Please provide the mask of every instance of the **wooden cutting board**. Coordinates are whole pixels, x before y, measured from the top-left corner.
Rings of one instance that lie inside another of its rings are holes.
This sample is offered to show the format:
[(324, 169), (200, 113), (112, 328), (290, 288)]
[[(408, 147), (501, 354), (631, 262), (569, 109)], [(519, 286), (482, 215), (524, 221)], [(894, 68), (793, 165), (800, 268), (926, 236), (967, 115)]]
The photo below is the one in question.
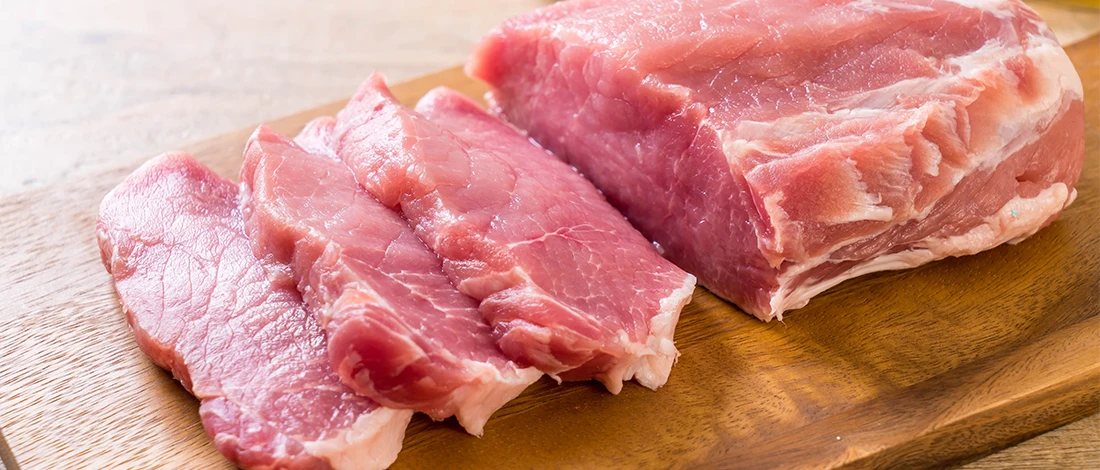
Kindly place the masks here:
[[(1086, 85), (1087, 158), (1077, 200), (1058, 221), (1024, 243), (909, 270), (864, 276), (829, 290), (781, 322), (761, 323), (699, 288), (683, 315), (675, 338), (683, 354), (667, 385), (656, 392), (631, 384), (614, 397), (597, 384), (539, 382), (495, 415), (481, 439), (465, 435), (452, 419), (438, 424), (418, 415), (412, 422), (395, 468), (629, 467), (794, 467), (811, 468), (925, 466), (962, 463), (1098, 411), (1100, 402), (1100, 126), (1100, 36), (1067, 48)], [(135, 161), (114, 170), (0, 199), (0, 224), (7, 238), (0, 249), (4, 291), (11, 299), (0, 308), (0, 422), (11, 449), (0, 449), (0, 457), (10, 469), (15, 459), (23, 468), (227, 468), (200, 426), (196, 401), (136, 349), (93, 240), (99, 199), (141, 162)], [(188, 151), (223, 175), (235, 175), (250, 128), (193, 145)], [(455, 68), (392, 87), (406, 104), (440, 84), (480, 97), (484, 89)], [(334, 113), (343, 103), (333, 103), (270, 123), (281, 132), (294, 133), (311, 117)]]

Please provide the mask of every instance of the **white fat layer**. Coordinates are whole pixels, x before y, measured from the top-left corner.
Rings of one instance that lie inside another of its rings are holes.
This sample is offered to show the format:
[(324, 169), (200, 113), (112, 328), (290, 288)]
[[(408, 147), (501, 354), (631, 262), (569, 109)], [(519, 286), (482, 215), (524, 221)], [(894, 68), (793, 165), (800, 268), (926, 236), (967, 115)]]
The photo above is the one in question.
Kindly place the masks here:
[(888, 206), (880, 206), (882, 199), (880, 194), (870, 192), (867, 185), (862, 179), (861, 174), (855, 162), (851, 159), (847, 159), (846, 163), (856, 182), (859, 199), (851, 210), (841, 216), (822, 220), (834, 224), (862, 221), (889, 221), (893, 219), (893, 209)]
[(966, 7), (980, 9), (992, 12), (1006, 11), (1010, 3), (1004, 0), (946, 0)]
[[(946, 64), (957, 67), (960, 72), (932, 78), (922, 77), (902, 80), (880, 88), (855, 94), (825, 110), (809, 110), (799, 115), (783, 117), (773, 122), (740, 121), (733, 128), (723, 130), (722, 137), (727, 156), (733, 162), (749, 150), (775, 157), (787, 157), (785, 153), (770, 151), (754, 141), (779, 139), (804, 133), (816, 129), (825, 118), (871, 118), (887, 114), (900, 96), (915, 96), (946, 93), (963, 78), (983, 82), (995, 76), (1006, 77), (1012, 75), (1002, 66), (1006, 61), (1025, 53), (1040, 73), (1045, 89), (1056, 91), (1036, 101), (1029, 109), (1051, 108), (1051, 103), (1066, 95), (1070, 100), (1083, 98), (1083, 87), (1072, 63), (1056, 41), (1042, 36), (1032, 36), (1029, 49), (1025, 52), (1019, 47), (1007, 47), (996, 41), (991, 41), (972, 53), (945, 60)], [(1016, 117), (1016, 121), (1028, 121), (1026, 113), (1017, 112), (1005, 117)]]
[[(501, 324), (506, 326), (506, 331), (521, 331), (526, 335), (535, 339), (532, 344), (548, 345), (555, 332), (549, 328), (532, 323), (526, 320), (517, 318), (506, 321)], [(524, 351), (533, 363), (550, 364), (558, 363), (556, 357), (545, 347), (529, 347)], [(563, 370), (556, 371), (545, 371), (547, 375), (560, 384), (562, 381), (559, 375)]]
[[(462, 370), (472, 373), (468, 382), (451, 393), (447, 404), (432, 410), (421, 410), (436, 420), (442, 420), (454, 414), (460, 423), (470, 434), (481, 436), (486, 422), (493, 413), (509, 401), (519, 395), (526, 387), (540, 378), (542, 373), (533, 368), (519, 369), (510, 361), (504, 370), (488, 363), (458, 358), (447, 348), (439, 348), (436, 352), (443, 360), (462, 363)], [(411, 337), (402, 335), (395, 335), (393, 339), (402, 342), (408, 352), (404, 357), (405, 361), (395, 368), (393, 372), (399, 374), (408, 366), (429, 355)], [(384, 395), (374, 389), (369, 369), (362, 369), (353, 377), (358, 385), (369, 391), (364, 393), (390, 406), (399, 406), (386, 400)], [(352, 363), (360, 363), (361, 359), (357, 353), (351, 352), (347, 359)], [(407, 330), (414, 333), (418, 331), (399, 318), (395, 317)], [(342, 307), (338, 303), (334, 308), (338, 310)], [(362, 289), (370, 289), (363, 284)]]
[(857, 95), (844, 103), (859, 103), (860, 107), (855, 105), (829, 110), (809, 110), (798, 115), (786, 116), (770, 122), (746, 120), (736, 122), (732, 128), (722, 130), (721, 135), (725, 152), (729, 161), (735, 162), (751, 151), (777, 158), (786, 158), (788, 153), (773, 151), (761, 145), (756, 141), (788, 138), (811, 132), (819, 128), (824, 120), (840, 118), (847, 119), (867, 119), (885, 115), (889, 112), (884, 108), (893, 103), (902, 91), (893, 89), (897, 84), (879, 90), (889, 90), (883, 93), (890, 94), (890, 101), (882, 106), (872, 106), (862, 101), (868, 99), (864, 96), (879, 91), (876, 90)]
[(384, 469), (395, 461), (401, 448), (406, 428), (410, 422), (413, 412), (408, 410), (398, 410), (387, 408), (379, 408), (359, 417), (350, 428), (342, 430), (335, 436), (326, 440), (302, 443), (307, 453), (329, 463), (335, 470), (365, 470)]
[(850, 6), (869, 12), (886, 13), (893, 11), (934, 11), (931, 7), (927, 6), (915, 5), (907, 3), (895, 1), (879, 0), (860, 0)]
[[(784, 192), (780, 190), (764, 196), (763, 201), (765, 212), (769, 215), (771, 226), (776, 227), (783, 226), (789, 224), (789, 216), (780, 204), (784, 197)], [(773, 236), (773, 241), (774, 251), (785, 252), (785, 247), (788, 242), (797, 243), (798, 235), (797, 231), (788, 238), (788, 231), (782, 230), (776, 230)], [(772, 267), (777, 267), (782, 264), (783, 258), (779, 256), (769, 256), (773, 250), (765, 250), (763, 252)]]
[[(978, 168), (985, 169), (994, 167), (1021, 149), (1042, 137), (1043, 133), (1035, 132), (1036, 128), (1043, 128), (1056, 118), (1062, 116), (1071, 103), (1083, 99), (1083, 89), (1078, 75), (1072, 63), (1059, 45), (1055, 41), (1047, 39), (1041, 44), (1028, 50), (1027, 54), (1033, 62), (1038, 73), (1035, 86), (1046, 92), (1030, 103), (1015, 102), (1006, 104), (998, 132), (1000, 140), (984, 149), (976, 149), (979, 153), (974, 155), (973, 162)], [(1036, 116), (1043, 118), (1038, 123)]]
[(879, 271), (907, 269), (932, 261), (952, 256), (956, 257), (978, 253), (1005, 243), (1015, 244), (1034, 234), (1049, 220), (1074, 201), (1076, 197), (1076, 189), (1071, 190), (1063, 183), (1055, 183), (1032, 198), (1017, 196), (1011, 199), (998, 211), (964, 234), (941, 238), (928, 238), (910, 250), (873, 257), (836, 276), (792, 287), (793, 280), (803, 273), (826, 262), (827, 256), (790, 268), (779, 277), (780, 287), (770, 302), (770, 312), (751, 312), (758, 317), (765, 320), (777, 317), (782, 319), (782, 312), (803, 307), (816, 295), (848, 279)]
[(804, 265), (793, 267), (780, 276), (780, 287), (769, 303), (770, 311), (758, 312), (750, 312), (759, 318), (766, 321), (776, 318), (782, 320), (783, 311), (804, 307), (811, 298), (832, 287), (846, 280), (866, 274), (879, 271), (908, 269), (932, 261), (936, 259), (926, 250), (909, 250), (907, 251), (875, 257), (839, 275), (813, 283), (808, 283), (792, 288), (789, 284), (794, 277), (821, 263), (816, 263), (812, 266)]
[(1070, 204), (1076, 197), (1076, 189), (1070, 190), (1065, 183), (1055, 183), (1032, 198), (1014, 197), (996, 213), (986, 219), (984, 223), (963, 234), (942, 239), (930, 239), (922, 245), (934, 253), (938, 258), (974, 254), (1005, 243), (1016, 244), (1034, 234), (1053, 216)]
[[(830, 116), (870, 117), (890, 112), (879, 108), (891, 106), (898, 96), (948, 92), (952, 84), (964, 79), (985, 83), (1013, 80), (1014, 75), (1003, 66), (1009, 59), (1024, 54), (1031, 60), (1035, 71), (1033, 88), (1039, 92), (1029, 101), (1011, 99), (1002, 104), (1001, 120), (993, 135), (983, 135), (981, 144), (971, 149), (968, 167), (951, 171), (950, 178), (956, 184), (969, 174), (994, 168), (1010, 156), (1043, 137), (1046, 132), (1038, 132), (1063, 115), (1072, 103), (1083, 98), (1083, 90), (1080, 79), (1068, 57), (1055, 40), (1044, 36), (1032, 36), (1027, 51), (992, 41), (973, 53), (951, 59), (947, 62), (958, 67), (959, 73), (935, 78), (918, 78), (903, 81), (855, 96), (843, 105), (851, 108), (809, 112), (780, 119), (773, 123), (743, 122), (721, 132), (725, 154), (732, 166), (751, 151), (767, 153), (766, 146), (757, 141), (778, 138), (813, 127)], [(812, 266), (814, 259), (787, 260), (772, 252), (785, 252), (784, 246), (798, 243), (799, 233), (774, 230), (774, 241), (761, 240), (763, 252), (774, 267), (789, 260)], [(764, 209), (775, 227), (787, 227), (787, 231), (796, 230), (781, 207), (782, 193), (763, 195)], [(937, 203), (931, 203), (912, 217), (891, 213), (890, 218), (898, 217), (895, 223), (883, 227), (882, 231), (914, 218), (919, 220), (932, 211)], [(851, 217), (878, 221), (887, 215), (884, 211), (855, 210)], [(806, 152), (815, 152), (823, 146), (844, 145), (843, 140), (833, 140), (804, 149), (795, 155), (772, 155), (780, 158), (795, 157)], [(918, 123), (934, 104), (926, 104), (900, 127), (911, 127)], [(871, 235), (840, 240), (825, 252), (831, 252), (862, 239), (875, 236)], [(873, 208), (874, 195), (868, 194), (863, 208)], [(1008, 4), (1000, 0), (977, 3), (988, 5)]]
[(635, 379), (639, 384), (654, 390), (664, 385), (667, 381), (673, 366), (680, 354), (675, 346), (673, 336), (683, 307), (691, 300), (696, 283), (695, 276), (687, 275), (682, 286), (674, 290), (659, 302), (659, 313), (650, 319), (650, 331), (645, 344), (640, 345), (630, 340), (624, 332), (620, 332), (620, 340), (630, 356), (621, 359), (615, 367), (596, 378), (613, 394), (617, 394), (621, 391), (624, 381)]
[(499, 272), (490, 270), (483, 276), (467, 278), (459, 282), (455, 287), (461, 292), (476, 299), (483, 299), (495, 293), (517, 286), (534, 285), (529, 275), (521, 266), (514, 266), (510, 271)]
[(456, 410), (455, 414), (460, 424), (471, 434), (481, 437), (486, 422), (492, 414), (521, 393), (525, 388), (539, 379), (543, 374), (535, 368), (527, 368), (521, 369), (510, 367), (503, 370), (485, 363), (463, 360), (464, 370), (476, 372), (477, 378), (451, 392), (451, 401)]

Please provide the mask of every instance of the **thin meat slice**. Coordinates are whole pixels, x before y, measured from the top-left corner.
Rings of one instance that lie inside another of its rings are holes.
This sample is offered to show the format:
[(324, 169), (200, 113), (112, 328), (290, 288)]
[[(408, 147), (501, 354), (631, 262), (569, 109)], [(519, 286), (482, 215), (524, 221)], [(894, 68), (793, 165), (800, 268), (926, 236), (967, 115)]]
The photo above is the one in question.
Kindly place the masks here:
[(459, 290), (481, 301), (480, 311), (492, 325), (500, 347), (510, 358), (566, 380), (598, 379), (614, 394), (631, 378), (652, 389), (665, 383), (678, 353), (672, 339), (681, 308), (690, 300), (695, 279), (659, 256), (648, 242), (615, 211), (588, 181), (513, 130), (453, 91), (440, 89), (428, 94), (417, 107), (424, 115), (403, 107), (390, 94), (381, 75), (375, 74), (364, 84), (345, 109), (339, 113), (333, 140), (337, 155), (351, 167), (360, 184), (388, 206), (399, 207), (424, 242), (443, 258), (444, 270)]
[(337, 161), (338, 159), (335, 154), (332, 140), (336, 121), (332, 116), (322, 116), (313, 119), (307, 123), (298, 135), (293, 139), (296, 144), (311, 154), (325, 156)]
[(323, 332), (303, 308), (302, 300), (293, 285), (270, 280), (244, 234), (236, 185), (212, 172), (184, 154), (165, 154), (145, 164), (105, 197), (100, 208), (97, 233), (104, 265), (114, 279), (116, 290), (140, 348), (157, 364), (171, 372), (187, 390), (201, 400), (200, 413), (204, 427), (221, 453), (244, 468), (353, 469), (385, 468), (396, 459), (412, 411), (389, 409), (346, 388), (328, 365)]
[(659, 245), (666, 257), (698, 276), (702, 285), (764, 320), (805, 305), (811, 297), (846, 279), (875, 271), (906, 268), (949, 256), (961, 256), (1020, 241), (1052, 222), (1075, 197), (1084, 154), (1082, 87), (1072, 64), (1040, 17), (1018, 0), (682, 0), (571, 0), (508, 20), (485, 38), (467, 65), (467, 73), (492, 85), (490, 100), (497, 112), (589, 177), (642, 233)]
[[(344, 163), (312, 153), (262, 125), (248, 141), (240, 176), (246, 228), (256, 253), (267, 258), (269, 265), (294, 277), (307, 305), (328, 333), (328, 351), (332, 366), (347, 385), (388, 407), (421, 411), (438, 420), (454, 415), (469, 432), (479, 436), (490, 415), (543, 375), (535, 369), (515, 366), (498, 348), (475, 300), (457, 291), (443, 273), (440, 258), (425, 246), (399, 214), (384, 206), (362, 189)], [(321, 127), (310, 127), (297, 139), (323, 144)]]

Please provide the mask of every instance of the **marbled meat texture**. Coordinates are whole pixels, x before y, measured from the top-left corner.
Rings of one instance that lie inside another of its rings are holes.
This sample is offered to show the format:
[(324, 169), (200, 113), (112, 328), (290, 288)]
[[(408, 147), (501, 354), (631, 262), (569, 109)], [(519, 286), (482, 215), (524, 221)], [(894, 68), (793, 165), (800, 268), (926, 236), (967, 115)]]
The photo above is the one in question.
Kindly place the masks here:
[(468, 74), (490, 83), (493, 109), (588, 176), (622, 212), (674, 262), (698, 276), (702, 285), (764, 320), (805, 305), (812, 296), (848, 278), (875, 271), (913, 267), (940, 258), (970, 254), (1024, 239), (1053, 221), (1074, 198), (1083, 160), (1083, 105), (1080, 79), (1049, 29), (1034, 12), (1017, 0), (626, 0), (620, 1), (572, 0), (508, 20), (481, 43), (467, 67)]
[(489, 416), (542, 375), (537, 369), (516, 367), (498, 348), (475, 300), (457, 291), (444, 274), (440, 259), (414, 234), (405, 219), (361, 188), (347, 167), (324, 150), (331, 129), (323, 119), (312, 122), (296, 140), (312, 147), (320, 154), (313, 154), (263, 125), (247, 141), (240, 177), (246, 229), (256, 254), (263, 257), (275, 274), (287, 273), (296, 281), (309, 309), (328, 333), (328, 351), (334, 371), (353, 389), (389, 407), (421, 411), (438, 420), (454, 415), (469, 432), (480, 435)]
[(141, 349), (157, 364), (173, 373), (186, 389), (201, 400), (200, 413), (204, 427), (221, 453), (244, 468), (353, 469), (385, 468), (396, 459), (412, 411), (387, 409), (344, 386), (328, 364), (323, 331), (304, 309), (294, 285), (271, 280), (249, 246), (239, 209), (237, 185), (214, 174), (185, 154), (166, 154), (145, 164), (105, 197), (101, 205), (97, 231), (103, 262), (114, 279), (119, 298)]
[(681, 308), (691, 299), (695, 278), (660, 257), (653, 248), (582, 176), (456, 92), (439, 88), (422, 99), (415, 113), (399, 104), (388, 91), (380, 74), (372, 76), (338, 115), (333, 140), (337, 155), (352, 168), (359, 183), (386, 205), (399, 208), (428, 246), (444, 259), (444, 270), (459, 290), (481, 301), (479, 310), (492, 325), (500, 347), (510, 358), (566, 380), (598, 379), (614, 394), (631, 378), (652, 389), (665, 383), (678, 353), (672, 339)]

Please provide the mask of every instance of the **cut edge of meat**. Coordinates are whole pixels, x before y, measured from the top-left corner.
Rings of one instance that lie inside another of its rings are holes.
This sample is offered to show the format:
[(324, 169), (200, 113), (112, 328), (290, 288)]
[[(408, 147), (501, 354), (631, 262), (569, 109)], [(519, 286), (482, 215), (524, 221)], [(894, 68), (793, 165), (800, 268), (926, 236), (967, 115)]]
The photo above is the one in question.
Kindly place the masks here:
[[(746, 271), (774, 269), (773, 284), (739, 291), (736, 286), (753, 283), (726, 282), (721, 275), (708, 273), (697, 260), (676, 259), (704, 278), (703, 285), (713, 282), (713, 292), (736, 303), (747, 312), (765, 321), (778, 317), (786, 310), (802, 307), (815, 295), (847, 279), (876, 271), (911, 268), (944, 257), (966, 255), (993, 248), (999, 244), (1019, 242), (1053, 221), (1076, 197), (1072, 187), (1080, 168), (1081, 151), (1066, 153), (1039, 158), (1068, 160), (1069, 169), (1061, 172), (1066, 181), (1051, 181), (1050, 175), (1044, 175), (1038, 186), (1047, 185), (1041, 194), (1006, 194), (1004, 198), (1015, 197), (1003, 206), (988, 207), (976, 215), (986, 217), (976, 225), (957, 227), (966, 233), (940, 231), (920, 238), (903, 240), (874, 254), (848, 260), (841, 254), (830, 259), (829, 254), (810, 253), (792, 257), (770, 256), (764, 266), (746, 265)], [(1020, 95), (1027, 106), (1004, 105), (990, 115), (1001, 117), (983, 122), (999, 126), (984, 135), (1004, 138), (979, 142), (983, 158), (970, 158), (971, 164), (954, 181), (977, 173), (1003, 171), (1000, 162), (1019, 151), (1027, 138), (1044, 138), (1046, 118), (1038, 124), (1027, 116), (1037, 112), (1055, 120), (1068, 117), (1081, 127), (1081, 84), (1072, 64), (1052, 35), (1035, 13), (1018, 1), (994, 0), (947, 0), (1003, 19), (1020, 15), (1028, 34), (1023, 47), (1005, 48), (993, 40), (974, 52), (944, 61), (964, 71), (953, 79), (984, 82), (996, 67), (1009, 69), (1000, 83), (1008, 92)], [(582, 62), (584, 48), (561, 38), (586, 41), (595, 57), (608, 46), (597, 37), (592, 38), (571, 32), (557, 36), (552, 23), (570, 14), (569, 7), (559, 4), (545, 9), (547, 13), (522, 15), (507, 21), (479, 43), (465, 69), (468, 75), (488, 83), (491, 89), (487, 97), (496, 113), (529, 132), (534, 139), (568, 159), (571, 152), (601, 154), (579, 143), (576, 147), (564, 137), (570, 135), (545, 121), (568, 122), (569, 112), (549, 118), (531, 118), (529, 114), (539, 114), (527, 104), (536, 102), (513, 90), (520, 84), (548, 95), (555, 91), (548, 68), (556, 70), (565, 62)], [(613, 183), (606, 183), (614, 172), (602, 174), (585, 166), (585, 161), (569, 161), (604, 185), (610, 198), (634, 220), (640, 210), (632, 212), (631, 201), (620, 198)], [(1014, 204), (1024, 204), (1044, 213), (1030, 221), (1014, 220), (1010, 227), (997, 221)], [(594, 84), (599, 77), (586, 66), (580, 75), (593, 95), (613, 87), (619, 76)], [(766, 241), (759, 233), (784, 235), (760, 228), (783, 215), (779, 206), (777, 212), (761, 211), (766, 215), (758, 229), (758, 241)], [(862, 219), (893, 223), (894, 212), (867, 212)], [(902, 218), (897, 224), (924, 219), (937, 204), (928, 204), (923, 212), (909, 219)], [(886, 227), (880, 232), (848, 240), (856, 248), (858, 242), (883, 234), (892, 227)], [(1034, 61), (1033, 70), (1021, 73), (1019, 57)], [(638, 223), (651, 236), (660, 220)], [(623, 74), (629, 78), (627, 88), (633, 88), (642, 77)], [(1039, 106), (1054, 101), (1054, 110), (1032, 111)], [(521, 76), (524, 71), (542, 71), (546, 77)], [(540, 43), (540, 33), (559, 41), (553, 44)], [(786, 239), (798, 239), (801, 234), (788, 232)], [(837, 276), (833, 279), (813, 279), (815, 275)], [(595, 69), (603, 63), (597, 61), (585, 63)], [(658, 240), (662, 245), (676, 248), (674, 243)], [(731, 144), (726, 135), (720, 135), (720, 142)], [(565, 85), (562, 94), (575, 93)], [(758, 209), (769, 200), (760, 197)], [(968, 142), (971, 136), (968, 132), (960, 136)], [(768, 256), (767, 247), (761, 244), (761, 252)], [(1074, 158), (1078, 160), (1076, 171), (1072, 167)], [(878, 200), (869, 209), (878, 210)], [(835, 251), (847, 244), (831, 247)], [(991, 94), (1006, 92), (995, 89)], [(864, 191), (866, 197), (875, 195)]]
[[(529, 304), (509, 301), (512, 297), (529, 293), (547, 305), (560, 305), (556, 299), (550, 298), (532, 283), (480, 295), (463, 289), (464, 283), (459, 281), (460, 290), (481, 300), (481, 312), (506, 313), (489, 320), (494, 327), (498, 344), (508, 357), (523, 363), (534, 364), (557, 380), (599, 380), (612, 394), (621, 391), (623, 377), (631, 378), (638, 374), (651, 389), (667, 382), (667, 375), (678, 354), (671, 340), (680, 308), (690, 300), (695, 278), (653, 253), (654, 258), (668, 264), (668, 268), (680, 274), (654, 301), (652, 314), (630, 331), (617, 330), (594, 340), (569, 328), (559, 329), (546, 328), (539, 319), (506, 314), (528, 308)], [(383, 108), (392, 106), (397, 112), (395, 129), (406, 129), (409, 119), (423, 120), (426, 125), (436, 121), (401, 105), (388, 90), (382, 75), (376, 72), (359, 89), (349, 104), (337, 117), (337, 154), (352, 167), (361, 185), (389, 207), (401, 207), (400, 213), (409, 216), (400, 197), (417, 192), (398, 183), (398, 188), (373, 187), (377, 180), (370, 174), (380, 170), (373, 166), (387, 162), (356, 161), (359, 155), (372, 155), (376, 150), (360, 150), (345, 148), (346, 143), (363, 144), (364, 140), (392, 138), (394, 130), (365, 139), (359, 135), (349, 136), (368, 119)], [(489, 127), (500, 126), (515, 134), (517, 141), (538, 151), (543, 151), (509, 125), (488, 114), (479, 105), (473, 104), (477, 112), (496, 123)], [(459, 97), (453, 90), (436, 89), (424, 98)], [(381, 172), (400, 181), (406, 178), (403, 170), (389, 169)], [(464, 96), (455, 105), (460, 116), (472, 102)], [(526, 271), (513, 266), (509, 272), (519, 278), (527, 278)], [(431, 124), (445, 135), (454, 136), (443, 124)], [(455, 145), (465, 152), (466, 141), (455, 136)], [(417, 109), (437, 109), (434, 105), (422, 100)], [(638, 239), (649, 251), (654, 248), (639, 234)], [(564, 350), (568, 357), (564, 363), (557, 354)], [(563, 169), (582, 179), (566, 166), (562, 165)], [(430, 184), (414, 178), (413, 184)], [(595, 188), (591, 187), (592, 193), (603, 200)], [(438, 251), (429, 237), (426, 243)], [(622, 218), (609, 204), (606, 208)], [(626, 221), (621, 223), (636, 234)], [(582, 343), (581, 347), (570, 349), (575, 343)]]
[[(346, 206), (342, 209), (367, 218), (367, 226), (400, 222), (400, 227), (412, 234), (412, 230), (397, 213), (379, 203), (356, 182), (351, 172), (337, 159), (331, 145), (334, 118), (322, 117), (311, 121), (293, 141), (262, 124), (255, 130), (246, 145), (240, 180), (245, 225), (257, 257), (269, 253), (263, 263), (272, 276), (292, 276), (300, 291), (312, 293), (305, 300), (328, 333), (328, 352), (333, 367), (347, 386), (387, 407), (420, 411), (439, 421), (454, 415), (470, 434), (481, 436), (491, 415), (541, 377), (543, 373), (532, 367), (522, 368), (505, 358), (485, 328), (485, 344), (499, 356), (500, 363), (472, 359), (415, 329), (392, 330), (393, 322), (401, 324), (399, 310), (381, 294), (369, 278), (357, 278), (356, 282), (344, 286), (336, 298), (328, 298), (332, 291), (316, 284), (331, 276), (338, 279), (356, 271), (349, 266), (365, 261), (353, 255), (355, 235), (370, 239), (369, 232), (351, 232), (352, 238), (340, 238), (342, 232), (331, 232), (328, 226), (330, 214), (324, 216), (325, 227), (317, 226), (317, 220), (301, 221), (301, 208), (317, 215), (317, 207), (329, 207), (323, 204), (300, 206), (278, 202), (281, 197), (301, 197), (274, 173), (290, 171), (299, 176), (303, 168), (322, 169), (327, 179), (309, 182), (311, 186), (320, 184), (334, 189), (352, 187), (363, 195), (356, 204), (376, 204), (388, 217), (370, 220), (372, 213), (366, 206)], [(361, 310), (367, 324), (382, 328), (374, 333), (396, 339), (410, 349), (394, 355), (404, 361), (411, 354), (437, 358), (426, 370), (434, 371), (400, 388), (404, 397), (376, 387), (371, 373), (384, 374), (386, 367), (409, 371), (415, 367), (388, 363), (382, 369), (362, 366), (356, 344), (362, 344), (365, 337), (357, 336), (359, 321), (348, 321), (342, 325), (333, 320)], [(449, 312), (446, 318), (454, 318), (465, 304), (445, 303), (458, 298), (471, 302), (469, 311), (479, 323), (484, 321), (471, 298), (457, 292), (437, 265), (440, 284), (457, 297), (432, 298), (431, 307), (438, 308), (437, 301), (443, 301)], [(302, 252), (322, 257), (304, 265), (298, 257)], [(416, 239), (416, 245), (435, 260), (438, 256)], [(428, 342), (410, 341), (408, 335), (426, 337)], [(419, 401), (403, 400), (410, 395), (423, 396)], [(357, 308), (378, 301), (378, 308)], [(420, 312), (421, 318), (434, 318), (430, 312)], [(340, 176), (345, 171), (347, 184), (342, 186)], [(420, 385), (433, 391), (429, 399)], [(433, 273), (422, 272), (428, 279)], [(284, 251), (286, 255), (270, 256)]]
[[(800, 276), (829, 261), (829, 254), (845, 245), (837, 245), (824, 255), (800, 262), (779, 275), (777, 290), (771, 295), (768, 310), (744, 309), (762, 320), (781, 319), (785, 311), (805, 307), (813, 297), (846, 280), (876, 272), (908, 269), (946, 258), (976, 254), (1006, 243), (1016, 245), (1051, 223), (1076, 199), (1077, 190), (1062, 182), (1053, 182), (1032, 198), (1017, 194), (1002, 207), (965, 233), (943, 237), (931, 236), (923, 239), (904, 251), (880, 254), (855, 265), (833, 277), (791, 286)], [(959, 181), (982, 171), (998, 172), (1001, 164), (1027, 147), (1049, 138), (1048, 134), (1055, 123), (1035, 129), (1035, 123), (1025, 117), (1032, 115), (1055, 115), (1058, 120), (1073, 119), (1074, 104), (1083, 99), (1083, 87), (1071, 61), (1053, 38), (1035, 37), (1034, 44), (1020, 53), (1032, 61), (1038, 75), (1032, 78), (1046, 86), (1039, 87), (1033, 84), (1031, 88), (1052, 91), (1049, 95), (1028, 106), (1024, 104), (1014, 109), (1019, 117), (1005, 119), (998, 127), (1003, 143), (987, 149), (986, 155), (975, 155), (977, 163), (961, 176)], [(987, 74), (996, 67), (986, 64), (980, 64), (971, 68), (971, 75)], [(937, 200), (917, 217), (900, 222), (920, 221), (937, 206)], [(1005, 64), (1008, 59), (989, 60), (988, 64)], [(1002, 5), (1001, 1), (984, 1), (975, 2)], [(884, 227), (879, 236), (891, 227)], [(774, 219), (778, 214), (768, 214)]]
[(455, 408), (455, 415), (460, 424), (471, 434), (480, 437), (484, 431), (484, 426), (494, 413), (523, 392), (529, 386), (541, 378), (544, 374), (535, 367), (518, 368), (518, 366), (509, 370), (512, 374), (501, 374), (501, 371), (485, 363), (465, 360), (467, 369), (477, 371), (478, 380), (463, 385), (450, 392)]
[[(649, 319), (648, 334), (644, 345), (625, 336), (626, 332), (620, 332), (619, 347), (624, 354), (613, 367), (592, 377), (604, 385), (613, 394), (620, 393), (624, 382), (633, 380), (650, 389), (656, 390), (667, 382), (671, 369), (680, 355), (674, 343), (674, 333), (682, 309), (691, 301), (697, 280), (693, 274), (683, 272), (685, 277), (682, 285), (670, 291), (668, 295), (658, 302), (658, 313)], [(432, 109), (438, 106), (446, 108), (469, 109), (491, 117), (478, 103), (461, 93), (446, 87), (437, 87), (426, 93), (412, 110), (431, 121)], [(544, 152), (541, 147), (527, 139), (525, 134), (504, 121), (497, 121), (504, 127), (527, 140), (529, 144)], [(542, 329), (537, 325), (529, 325), (532, 330)], [(561, 380), (554, 374), (550, 374), (556, 380)]]
[[(137, 320), (139, 313), (119, 291), (118, 300), (139, 348), (156, 365), (169, 371), (182, 386), (200, 402), (199, 415), (205, 430), (220, 453), (245, 468), (297, 467), (306, 468), (329, 467), (339, 470), (361, 470), (386, 468), (396, 460), (401, 449), (406, 428), (411, 420), (413, 411), (377, 407), (359, 416), (350, 428), (342, 429), (326, 439), (310, 441), (286, 432), (242, 406), (220, 388), (203, 387), (196, 393), (189, 369), (197, 365), (185, 363), (174, 344), (168, 343), (143, 327)], [(103, 264), (115, 283), (120, 276), (125, 279), (134, 274), (135, 268), (124, 263), (117, 237), (139, 237), (129, 250), (139, 250), (156, 240), (146, 240), (123, 229), (106, 229), (107, 211), (119, 199), (145, 185), (155, 185), (163, 172), (182, 174), (186, 178), (188, 173), (198, 173), (204, 185), (213, 181), (236, 187), (233, 183), (217, 175), (185, 152), (175, 151), (159, 155), (145, 162), (105, 195), (100, 205), (97, 223), (97, 239)], [(284, 440), (274, 448), (247, 446), (240, 442), (241, 433), (225, 433), (211, 428), (208, 423), (224, 417), (225, 408), (216, 405), (220, 402), (230, 406), (237, 412), (258, 420), (277, 434), (277, 438)], [(288, 440), (301, 445), (305, 455), (287, 452), (286, 444)], [(205, 198), (211, 198), (211, 194), (201, 194)]]
[[(680, 354), (674, 343), (674, 334), (682, 309), (692, 300), (697, 278), (689, 274), (685, 279), (683, 286), (675, 290), (667, 297), (659, 301), (660, 313), (650, 319), (650, 331), (645, 348), (631, 352), (636, 358), (632, 363), (624, 361), (624, 367), (621, 374), (617, 379), (609, 372), (609, 378), (617, 383), (620, 391), (624, 382), (633, 379), (647, 388), (654, 390), (666, 384), (672, 369)], [(607, 389), (613, 388), (609, 384)], [(617, 389), (611, 393), (618, 393)]]
[(346, 469), (386, 468), (395, 462), (402, 447), (405, 429), (411, 420), (414, 411), (388, 408), (383, 407), (360, 417), (355, 421), (351, 428), (340, 431), (337, 435), (325, 440), (302, 443), (309, 454), (325, 459), (335, 469)]
[(940, 238), (929, 238), (924, 240), (921, 247), (879, 256), (858, 264), (838, 275), (820, 281), (803, 284), (792, 290), (785, 283), (785, 279), (793, 279), (807, 270), (791, 270), (780, 277), (780, 289), (772, 299), (770, 306), (774, 314), (764, 320), (775, 318), (782, 320), (782, 312), (803, 307), (816, 295), (849, 279), (876, 272), (908, 269), (945, 258), (971, 255), (994, 248), (1002, 244), (1018, 244), (1050, 223), (1077, 198), (1077, 189), (1069, 189), (1064, 183), (1058, 182), (1043, 190), (1036, 197), (1026, 198), (1017, 195), (984, 223), (963, 234)]

